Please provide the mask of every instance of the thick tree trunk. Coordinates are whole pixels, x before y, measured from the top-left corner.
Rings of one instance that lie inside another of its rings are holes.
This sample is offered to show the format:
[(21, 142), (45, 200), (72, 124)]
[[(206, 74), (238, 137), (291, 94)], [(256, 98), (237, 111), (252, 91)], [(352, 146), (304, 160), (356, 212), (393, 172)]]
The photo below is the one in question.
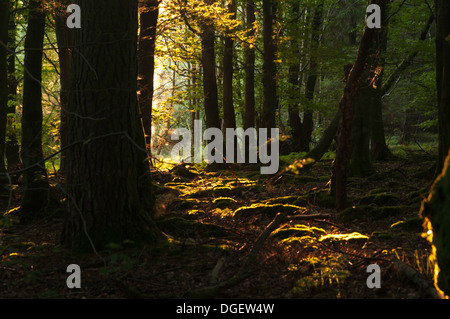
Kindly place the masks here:
[(427, 229), (428, 238), (433, 246), (433, 252), (430, 258), (434, 265), (434, 282), (437, 289), (442, 297), (450, 295), (450, 247), (448, 244), (448, 236), (450, 229), (450, 156), (448, 156), (444, 162), (444, 168), (437, 178), (427, 199), (423, 201), (420, 213), (420, 215), (424, 220), (424, 225)]
[(151, 147), (152, 113), (152, 107), (154, 84), (155, 53), (157, 24), (159, 13), (159, 4), (160, 0), (139, 0), (140, 22), (139, 43), (138, 54), (138, 80), (139, 104), (142, 122), (144, 128), (147, 150), (150, 151)]
[(41, 217), (49, 203), (50, 195), (50, 188), (47, 179), (47, 173), (43, 161), (42, 138), (42, 107), (41, 78), (43, 49), (43, 42), (45, 30), (45, 14), (43, 10), (43, 2), (40, 0), (30, 0), (29, 5), (29, 11), (28, 24), (25, 43), (25, 50), (23, 92), (22, 129), (21, 157), (25, 171), (23, 175), (23, 190), (21, 210), (22, 214), (20, 218), (22, 223), (27, 223), (36, 218)]
[[(364, 33), (362, 37), (358, 51), (357, 57), (345, 86), (343, 95), (339, 103), (340, 117), (340, 125), (337, 150), (334, 169), (336, 185), (336, 209), (339, 211), (343, 210), (347, 204), (347, 171), (348, 165), (352, 152), (352, 137), (353, 115), (353, 106), (359, 94), (360, 84), (369, 52), (376, 29), (371, 29), (366, 26)], [(375, 0), (371, 2), (377, 4), (383, 9), (386, 4), (386, 0)]]
[(436, 66), (436, 78), (438, 95), (439, 133), (439, 154), (437, 166), (437, 172), (442, 171), (445, 159), (450, 149), (450, 43), (448, 39), (450, 32), (450, 1), (438, 0), (436, 2), (437, 27), (436, 36), (436, 55), (437, 59)]
[(156, 234), (151, 221), (153, 202), (149, 164), (146, 159), (145, 139), (140, 117), (137, 96), (137, 49), (138, 5), (137, 0), (79, 0), (83, 25), (81, 29), (76, 29), (73, 34), (74, 47), (71, 82), (71, 88), (69, 97), (68, 132), (67, 174), (66, 180), (67, 206), (62, 242), (74, 250), (102, 249), (110, 242), (120, 243), (126, 240), (140, 241), (152, 238)]
[[(6, 169), (5, 159), (6, 125), (8, 102), (8, 85), (7, 62), (7, 58), (8, 52), (6, 47), (8, 42), (9, 7), (9, 0), (0, 0), (0, 74), (0, 173), (5, 173)], [(0, 185), (7, 182), (6, 176), (2, 175), (0, 178)]]
[(276, 127), (276, 111), (278, 108), (277, 87), (276, 74), (275, 55), (277, 49), (274, 36), (274, 22), (276, 14), (277, 4), (277, 0), (263, 0), (263, 34), (264, 50), (263, 73), (263, 92), (264, 98), (263, 103), (262, 126), (264, 128), (270, 129)]

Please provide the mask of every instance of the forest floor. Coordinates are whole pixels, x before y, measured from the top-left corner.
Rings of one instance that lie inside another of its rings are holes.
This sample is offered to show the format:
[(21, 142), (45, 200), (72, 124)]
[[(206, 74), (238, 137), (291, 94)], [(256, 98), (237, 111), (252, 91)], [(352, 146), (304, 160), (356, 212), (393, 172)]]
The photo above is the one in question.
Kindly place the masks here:
[[(401, 159), (375, 164), (376, 171), (371, 177), (349, 179), (350, 208), (342, 213), (337, 213), (326, 191), (330, 173), (331, 161), (324, 160), (294, 174), (288, 172), (269, 182), (267, 177), (259, 174), (259, 168), (237, 168), (230, 170), (210, 171), (180, 166), (170, 171), (156, 171), (153, 175), (157, 196), (158, 226), (168, 237), (163, 245), (134, 246), (131, 242), (110, 246), (106, 251), (75, 256), (60, 246), (62, 218), (60, 213), (42, 222), (26, 226), (14, 223), (15, 217), (6, 224), (8, 214), (3, 217), (4, 227), (0, 249), (0, 298), (182, 298), (190, 295), (196, 288), (212, 286), (228, 280), (239, 273), (249, 256), (257, 240), (278, 213), (293, 216), (316, 214), (329, 214), (315, 219), (293, 220), (276, 228), (257, 250), (256, 259), (246, 265), (247, 277), (203, 298), (369, 298), (435, 298), (432, 279), (433, 271), (428, 259), (432, 248), (423, 235), (422, 221), (419, 217), (421, 202), (428, 194), (433, 177), (429, 170), (433, 163), (433, 158), (423, 153), (418, 152)], [(67, 289), (66, 280), (69, 275), (66, 271), (68, 264), (81, 265), (82, 289)], [(367, 269), (373, 263), (381, 268), (381, 288), (369, 288), (366, 281), (371, 274)], [(13, 203), (20, 203), (20, 191), (14, 191)], [(2, 195), (1, 204), (6, 208), (9, 194)]]

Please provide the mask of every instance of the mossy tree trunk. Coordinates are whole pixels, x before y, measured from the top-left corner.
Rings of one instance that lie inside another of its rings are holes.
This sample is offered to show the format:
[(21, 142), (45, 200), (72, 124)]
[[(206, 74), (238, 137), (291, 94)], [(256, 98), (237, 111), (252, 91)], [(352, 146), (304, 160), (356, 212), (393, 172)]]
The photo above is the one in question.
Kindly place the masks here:
[(80, 0), (76, 2), (81, 6), (82, 28), (74, 30), (73, 36), (74, 46), (71, 82), (71, 88), (69, 97), (68, 132), (68, 142), (66, 187), (67, 197), (66, 213), (62, 240), (65, 245), (77, 251), (104, 248), (108, 243), (128, 240), (139, 241), (153, 238), (157, 234), (152, 223), (153, 202), (149, 164), (146, 155), (144, 134), (139, 112), (137, 96), (137, 50), (138, 0)]
[(432, 230), (432, 236), (429, 237), (433, 246), (433, 254), (431, 258), (435, 263), (435, 286), (446, 295), (450, 295), (450, 247), (448, 244), (450, 241), (450, 156), (448, 156), (445, 163), (444, 168), (440, 176), (437, 178), (427, 199), (423, 201), (420, 216), (425, 219), (426, 231)]

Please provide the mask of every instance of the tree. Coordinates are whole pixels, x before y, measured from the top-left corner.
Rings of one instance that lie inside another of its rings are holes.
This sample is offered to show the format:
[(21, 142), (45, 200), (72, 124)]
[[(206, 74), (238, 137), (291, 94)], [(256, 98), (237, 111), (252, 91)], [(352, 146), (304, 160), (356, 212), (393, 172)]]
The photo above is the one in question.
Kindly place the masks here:
[[(245, 76), (244, 109), (244, 114), (243, 123), (244, 129), (251, 128), (255, 126), (255, 58), (256, 60), (255, 51), (255, 46), (250, 43), (245, 43)], [(246, 0), (246, 26), (249, 31), (248, 37), (251, 38), (254, 36), (255, 32), (253, 27), (256, 20), (255, 13), (255, 5), (254, 0)]]
[[(353, 116), (353, 107), (355, 102), (358, 97), (361, 83), (360, 82), (364, 72), (366, 63), (376, 30), (375, 28), (370, 28), (366, 26), (363, 34), (360, 43), (356, 60), (351, 70), (345, 86), (343, 95), (339, 103), (340, 121), (338, 136), (338, 144), (334, 166), (336, 201), (336, 209), (339, 211), (344, 209), (347, 204), (347, 173), (348, 165), (352, 152), (352, 138)], [(387, 0), (373, 0), (372, 4), (378, 4), (383, 11)]]
[[(55, 16), (55, 30), (58, 46), (58, 56), (60, 75), (60, 90), (61, 118), (60, 130), (61, 148), (65, 148), (67, 144), (67, 114), (68, 94), (70, 86), (70, 72), (72, 56), (72, 34), (71, 29), (67, 28), (66, 22), (67, 16), (64, 12), (70, 2), (66, 0), (65, 1), (61, 1), (59, 9)], [(66, 152), (62, 152), (60, 159), (60, 174), (65, 175), (66, 163)]]
[(62, 240), (65, 245), (75, 250), (103, 249), (108, 243), (128, 240), (139, 241), (155, 237), (152, 220), (153, 202), (150, 176), (143, 129), (140, 119), (137, 95), (137, 54), (138, 0), (79, 0), (83, 22), (82, 28), (74, 30), (73, 37), (74, 52), (71, 73), (71, 87), (68, 106), (69, 112), (67, 120), (68, 134), (66, 191), (67, 195), (66, 213)]
[[(206, 128), (220, 128), (221, 126), (219, 113), (218, 94), (216, 67), (215, 40), (215, 30), (213, 22), (210, 18), (204, 17), (200, 23), (201, 27), (201, 33), (200, 31), (202, 54), (201, 61), (203, 72), (204, 105), (206, 120)], [(211, 6), (216, 0), (203, 0), (205, 4)]]
[[(323, 8), (323, 3), (321, 0), (315, 8), (311, 27), (312, 31), (309, 65), (309, 73), (306, 82), (305, 93), (305, 97), (308, 102), (312, 102), (313, 100), (318, 74), (318, 64), (315, 56), (320, 43), (320, 29), (322, 24)], [(313, 112), (308, 104), (304, 112), (302, 127), (301, 131), (300, 146), (300, 151), (309, 151), (313, 129)]]
[(155, 53), (156, 37), (156, 32), (159, 13), (159, 4), (160, 0), (139, 0), (140, 20), (139, 44), (138, 51), (138, 75), (139, 103), (142, 121), (144, 129), (147, 147), (150, 151), (151, 140), (152, 120), (152, 111), (154, 84)]
[(9, 0), (0, 0), (0, 173), (6, 172), (5, 157), (6, 129), (6, 124), (8, 104), (8, 84), (7, 61), (7, 52), (9, 15)]
[[(17, 90), (19, 82), (16, 73), (16, 32), (16, 20), (15, 22), (16, 15), (13, 11), (18, 9), (18, 4), (17, 0), (10, 0), (10, 14), (8, 32), (8, 46), (9, 52), (7, 68), (8, 66), (8, 114), (15, 115), (17, 103)], [(20, 149), (15, 127), (17, 117), (8, 115), (7, 118), (7, 130), (6, 135), (7, 137), (5, 154), (7, 161), (7, 167), (10, 172), (16, 171), (20, 169)], [(12, 175), (12, 181), (17, 181), (19, 175)]]
[(24, 78), (23, 83), (22, 135), (21, 150), (21, 155), (23, 166), (25, 170), (23, 174), (23, 190), (21, 210), (21, 223), (27, 223), (43, 215), (47, 206), (50, 202), (50, 188), (47, 178), (47, 172), (44, 166), (42, 144), (42, 95), (41, 91), (42, 71), (43, 43), (45, 31), (45, 14), (42, 0), (30, 0), (29, 5), (28, 23), (25, 42)]
[(263, 0), (263, 38), (264, 46), (263, 69), (263, 93), (264, 97), (263, 102), (263, 106), (262, 123), (261, 127), (269, 129), (276, 127), (276, 111), (278, 108), (277, 87), (276, 74), (276, 65), (275, 61), (277, 48), (276, 45), (276, 40), (274, 34), (274, 23), (276, 15), (277, 5), (277, 0)]
[(436, 78), (438, 97), (439, 131), (439, 154), (437, 166), (437, 172), (441, 172), (444, 166), (444, 162), (449, 152), (450, 146), (450, 62), (450, 43), (449, 39), (450, 31), (450, 2), (442, 0), (436, 0), (436, 56)]

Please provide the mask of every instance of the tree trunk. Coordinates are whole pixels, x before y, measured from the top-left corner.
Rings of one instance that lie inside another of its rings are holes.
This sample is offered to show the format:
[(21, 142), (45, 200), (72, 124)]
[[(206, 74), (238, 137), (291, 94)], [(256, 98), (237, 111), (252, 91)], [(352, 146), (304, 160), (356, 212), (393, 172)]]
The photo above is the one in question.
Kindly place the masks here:
[[(306, 100), (312, 102), (314, 98), (314, 93), (316, 85), (318, 72), (318, 64), (316, 60), (317, 49), (319, 48), (320, 37), (320, 29), (322, 24), (323, 8), (323, 4), (321, 1), (315, 9), (311, 27), (312, 31), (309, 65), (309, 73), (306, 81), (305, 92), (305, 96)], [(309, 105), (306, 105), (304, 113), (300, 139), (301, 143), (300, 150), (309, 152), (313, 129), (313, 111)]]
[[(233, 98), (233, 53), (234, 41), (230, 33), (231, 31), (227, 29), (227, 34), (225, 38), (223, 58), (223, 118), (223, 129), (224, 137), (226, 132), (226, 128), (236, 128), (236, 118), (234, 105)], [(230, 14), (232, 14), (231, 18), (235, 20), (237, 8), (233, 0), (228, 2), (228, 10)], [(225, 153), (225, 157), (228, 162), (236, 162), (235, 158), (232, 158), (230, 154)], [(237, 139), (233, 142), (235, 146), (232, 154), (236, 154), (237, 146)], [(224, 152), (226, 152), (226, 148), (224, 148)]]
[[(379, 60), (378, 67), (381, 68), (381, 72), (378, 77), (378, 79), (372, 93), (373, 93), (371, 101), (372, 116), (371, 135), (371, 157), (373, 161), (388, 160), (393, 157), (393, 156), (386, 143), (383, 120), (382, 107), (382, 88), (385, 63), (385, 56), (387, 48), (388, 39), (389, 23), (389, 19), (383, 19), (381, 28), (378, 39), (379, 55)], [(387, 4), (384, 15), (389, 16), (389, 6)]]
[(98, 250), (104, 248), (109, 243), (120, 243), (125, 240), (140, 241), (156, 237), (151, 218), (154, 202), (151, 189), (151, 180), (143, 130), (140, 118), (137, 96), (137, 54), (138, 0), (79, 0), (83, 22), (82, 28), (74, 30), (73, 37), (74, 50), (71, 74), (71, 88), (69, 98), (69, 113), (67, 119), (68, 131), (67, 175), (66, 179), (67, 207), (62, 238), (63, 244), (77, 251)]
[[(15, 75), (16, 70), (15, 66), (16, 60), (16, 32), (15, 13), (10, 12), (8, 32), (8, 47), (10, 51), (8, 58), (8, 105), (8, 114), (16, 114), (18, 80), (16, 74)], [(11, 172), (19, 170), (21, 165), (20, 162), (20, 151), (15, 124), (16, 118), (11, 116), (12, 117), (7, 117), (7, 129), (6, 133), (7, 137), (5, 154), (7, 161), (7, 169)], [(17, 0), (10, 0), (10, 8), (13, 9), (17, 7)], [(15, 175), (11, 177), (13, 182), (17, 182), (19, 176)]]
[(42, 139), (42, 96), (41, 91), (43, 44), (45, 29), (45, 14), (43, 10), (43, 0), (30, 0), (29, 7), (28, 25), (25, 42), (25, 50), (23, 92), (22, 130), (21, 156), (25, 171), (23, 175), (23, 190), (21, 210), (21, 223), (27, 223), (34, 219), (41, 217), (49, 203), (50, 195), (50, 188), (47, 179), (47, 174), (43, 160)]
[(139, 40), (138, 55), (138, 80), (139, 102), (140, 112), (146, 140), (147, 150), (150, 151), (151, 147), (152, 115), (152, 108), (154, 84), (155, 53), (157, 24), (159, 13), (159, 4), (160, 0), (139, 0), (140, 24)]
[[(339, 103), (340, 119), (340, 124), (337, 150), (334, 169), (336, 185), (336, 208), (339, 212), (347, 206), (347, 171), (348, 165), (352, 152), (352, 136), (353, 114), (353, 106), (359, 94), (360, 84), (361, 77), (362, 77), (369, 52), (376, 29), (371, 29), (366, 26), (359, 47), (357, 57), (345, 86), (343, 95)], [(386, 4), (386, 0), (373, 0), (372, 3), (380, 5), (382, 9)]]
[[(245, 89), (244, 98), (245, 102), (243, 123), (244, 129), (252, 128), (255, 127), (255, 59), (255, 48), (247, 44), (245, 47)], [(256, 20), (255, 11), (255, 7), (254, 0), (246, 0), (246, 18), (247, 28), (253, 28), (253, 25)], [(254, 34), (254, 29), (247, 35), (251, 38)]]
[[(6, 173), (5, 154), (6, 132), (7, 111), (8, 105), (8, 84), (7, 61), (8, 50), (3, 46), (8, 44), (9, 6), (9, 0), (0, 0), (0, 42), (1, 40), (0, 49), (0, 173)], [(8, 181), (5, 175), (1, 174), (0, 185), (6, 183)]]
[(436, 77), (438, 96), (439, 132), (439, 154), (437, 166), (437, 172), (442, 171), (445, 159), (448, 154), (450, 147), (450, 43), (448, 39), (450, 32), (450, 1), (438, 0), (436, 2), (437, 27), (436, 34), (436, 55), (437, 59), (436, 66)]
[(263, 73), (263, 92), (264, 98), (263, 103), (262, 126), (264, 128), (270, 129), (276, 127), (276, 111), (278, 108), (276, 70), (275, 59), (276, 49), (276, 45), (274, 37), (274, 27), (273, 27), (276, 14), (277, 4), (277, 0), (263, 0), (263, 34), (264, 50)]
[[(201, 25), (202, 26), (201, 37), (202, 57), (201, 59), (203, 71), (204, 104), (206, 120), (206, 128), (221, 128), (219, 113), (218, 92), (216, 70), (215, 45), (215, 30), (211, 21), (203, 21)], [(204, 0), (206, 4), (211, 5), (216, 1), (214, 0)]]
[[(302, 124), (299, 112), (299, 104), (300, 82), (299, 78), (300, 68), (300, 53), (298, 39), (298, 22), (294, 23), (290, 44), (292, 55), (292, 59), (288, 61), (289, 66), (288, 71), (288, 81), (290, 85), (288, 92), (289, 96), (288, 109), (288, 122), (291, 138), (290, 151), (295, 152), (300, 151), (301, 145), (301, 128)], [(294, 20), (299, 17), (299, 3), (296, 1), (291, 3)]]
[[(72, 56), (72, 33), (71, 29), (67, 28), (66, 23), (67, 15), (62, 13), (65, 12), (65, 7), (69, 4), (68, 1), (62, 1), (60, 10), (64, 10), (63, 12), (58, 12), (55, 16), (56, 34), (58, 46), (58, 52), (60, 71), (60, 99), (61, 109), (60, 122), (61, 120), (60, 129), (61, 148), (65, 148), (67, 145), (67, 117), (68, 95), (70, 84), (70, 72)], [(66, 164), (66, 152), (62, 151), (60, 158), (60, 167), (59, 171), (60, 175), (65, 176)]]

